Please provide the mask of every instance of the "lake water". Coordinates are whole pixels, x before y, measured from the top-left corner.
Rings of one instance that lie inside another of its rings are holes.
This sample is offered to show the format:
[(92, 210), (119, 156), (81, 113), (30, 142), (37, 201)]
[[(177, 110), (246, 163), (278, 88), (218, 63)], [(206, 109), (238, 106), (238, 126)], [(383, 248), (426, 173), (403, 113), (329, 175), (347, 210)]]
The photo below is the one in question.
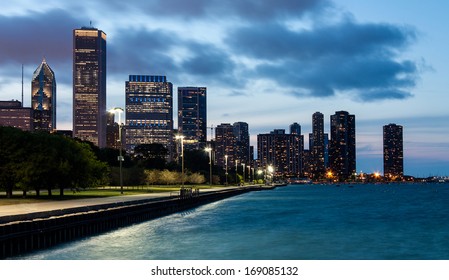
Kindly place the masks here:
[(449, 184), (342, 185), (338, 186), (332, 185), (292, 185), (269, 191), (252, 192), (206, 205), (184, 212), (175, 214), (51, 248), (18, 257), (18, 259), (132, 259), (219, 260), (234, 259), (238, 260), (249, 259), (333, 260), (342, 259), (348, 260), (441, 259), (449, 259)]

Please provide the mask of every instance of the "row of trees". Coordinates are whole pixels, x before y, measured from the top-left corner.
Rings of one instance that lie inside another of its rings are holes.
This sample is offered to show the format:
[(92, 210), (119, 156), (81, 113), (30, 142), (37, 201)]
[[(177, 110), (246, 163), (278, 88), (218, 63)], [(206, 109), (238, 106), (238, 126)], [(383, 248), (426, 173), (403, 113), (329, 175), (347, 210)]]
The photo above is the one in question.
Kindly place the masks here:
[(55, 134), (50, 134), (43, 132), (32, 133), (9, 127), (0, 127), (0, 189), (6, 191), (8, 197), (11, 197), (14, 189), (22, 190), (25, 196), (27, 191), (35, 190), (38, 197), (41, 190), (48, 189), (48, 194), (52, 196), (52, 190), (56, 189), (60, 189), (60, 195), (63, 195), (64, 189), (69, 188), (73, 189), (93, 187), (106, 182), (108, 173), (108, 164), (98, 160), (96, 155), (92, 150), (90, 145), (79, 141)]
[(183, 178), (183, 174), (180, 172), (167, 170), (167, 169), (163, 170), (159, 170), (153, 169), (155, 170), (145, 170), (145, 180), (146, 184), (150, 185), (159, 184), (164, 184), (168, 185), (173, 184), (182, 184), (182, 182), (190, 184), (201, 184), (207, 181), (206, 180), (205, 176), (199, 173), (184, 174), (184, 181)]

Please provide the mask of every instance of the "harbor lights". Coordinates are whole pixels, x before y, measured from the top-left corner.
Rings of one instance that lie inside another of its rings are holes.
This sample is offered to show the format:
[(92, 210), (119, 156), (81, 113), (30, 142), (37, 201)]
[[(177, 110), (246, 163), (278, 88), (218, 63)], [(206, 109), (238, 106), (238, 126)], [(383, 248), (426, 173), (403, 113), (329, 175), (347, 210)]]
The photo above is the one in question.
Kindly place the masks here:
[(124, 162), (124, 158), (122, 155), (122, 129), (123, 125), (121, 121), (121, 113), (125, 112), (124, 111), (123, 109), (119, 107), (112, 108), (114, 109), (109, 110), (109, 112), (114, 114), (118, 113), (119, 125), (119, 136), (117, 141), (120, 143), (119, 150), (119, 155), (118, 159), (119, 163), (119, 178), (120, 184), (121, 194), (123, 194), (123, 184), (122, 165), (123, 160)]

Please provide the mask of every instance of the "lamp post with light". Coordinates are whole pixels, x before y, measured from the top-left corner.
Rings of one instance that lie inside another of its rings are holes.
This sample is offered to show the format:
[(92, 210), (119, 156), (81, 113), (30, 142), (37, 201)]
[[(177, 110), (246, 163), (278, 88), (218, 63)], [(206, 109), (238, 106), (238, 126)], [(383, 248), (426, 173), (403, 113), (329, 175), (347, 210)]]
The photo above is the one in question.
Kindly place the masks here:
[(182, 184), (182, 188), (184, 188), (184, 156), (183, 141), (185, 136), (181, 135), (176, 135), (175, 138), (181, 142), (181, 172), (182, 176), (181, 178)]
[(210, 186), (212, 186), (212, 157), (211, 155), (212, 149), (211, 147), (207, 147), (206, 149), (205, 147), (205, 151), (209, 153), (209, 157), (210, 171)]
[(238, 182), (238, 160), (235, 160), (235, 173), (236, 173), (235, 175), (235, 179), (236, 185), (240, 184)]
[(242, 163), (242, 168), (243, 166), (242, 171), (243, 169), (242, 173), (243, 171), (243, 185), (245, 185), (245, 163)]
[(119, 163), (119, 178), (120, 184), (121, 194), (123, 194), (123, 185), (122, 166), (122, 162), (124, 161), (124, 157), (122, 155), (122, 127), (123, 125), (121, 121), (121, 113), (125, 111), (123, 109), (119, 107), (116, 107), (112, 109), (109, 112), (114, 114), (115, 116), (115, 113), (118, 113), (119, 125), (119, 137), (118, 141), (120, 142), (119, 151), (119, 155), (118, 159)]
[(228, 161), (228, 155), (225, 155), (225, 180), (226, 184), (225, 184), (227, 187), (228, 183), (228, 177), (227, 179), (228, 175), (228, 165), (227, 167)]

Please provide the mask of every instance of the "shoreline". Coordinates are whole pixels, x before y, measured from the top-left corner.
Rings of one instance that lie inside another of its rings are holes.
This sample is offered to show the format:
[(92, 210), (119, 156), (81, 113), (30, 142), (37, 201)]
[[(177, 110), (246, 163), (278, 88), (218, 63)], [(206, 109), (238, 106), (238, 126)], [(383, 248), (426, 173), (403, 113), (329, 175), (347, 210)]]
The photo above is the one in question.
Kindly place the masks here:
[(250, 186), (229, 188), (197, 193), (197, 195), (185, 196), (166, 196), (124, 201), (117, 201), (110, 203), (98, 203), (75, 207), (68, 207), (64, 209), (55, 209), (47, 211), (37, 211), (30, 213), (4, 216), (0, 218), (0, 260), (36, 250), (47, 248), (61, 243), (71, 241), (83, 237), (93, 235), (137, 223), (165, 216), (174, 213), (194, 208), (209, 203), (249, 192), (274, 189), (279, 186)]

